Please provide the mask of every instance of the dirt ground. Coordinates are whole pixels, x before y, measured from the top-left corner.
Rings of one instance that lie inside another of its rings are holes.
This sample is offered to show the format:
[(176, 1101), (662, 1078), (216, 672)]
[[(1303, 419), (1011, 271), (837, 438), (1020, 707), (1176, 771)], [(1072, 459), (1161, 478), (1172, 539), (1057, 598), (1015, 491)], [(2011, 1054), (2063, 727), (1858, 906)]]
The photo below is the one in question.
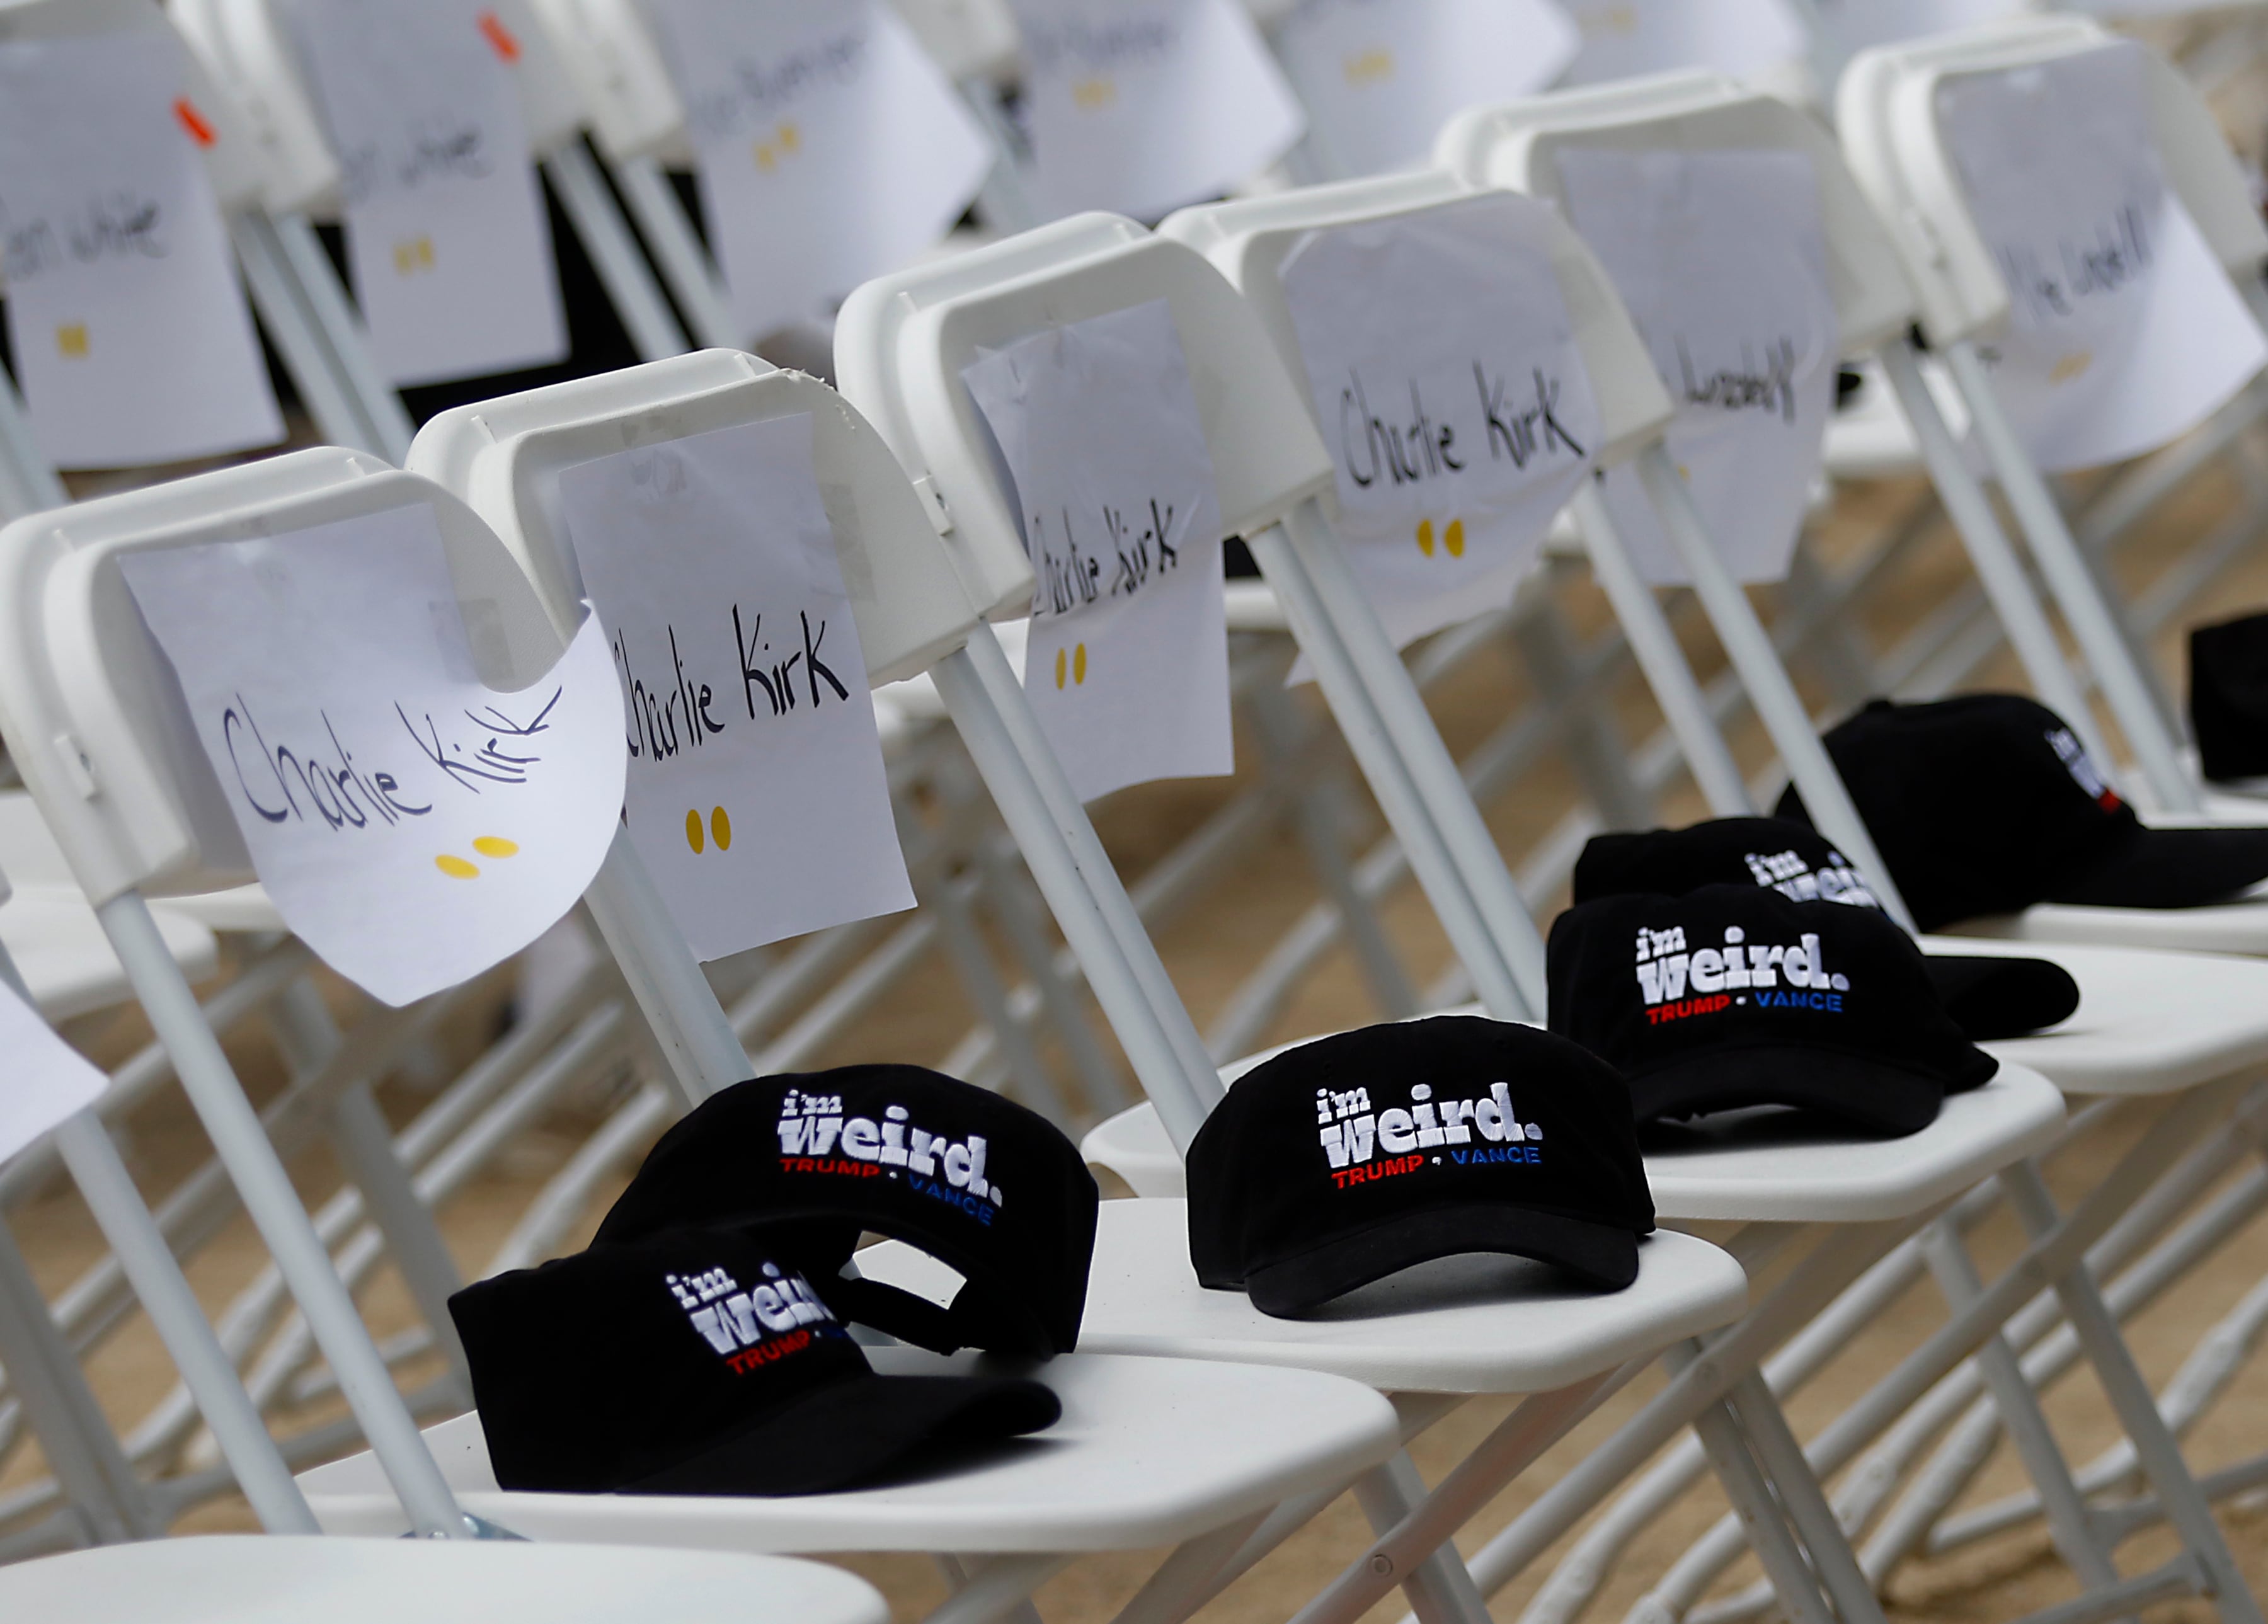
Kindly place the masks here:
[[(1245, 973), (1314, 900), (1315, 885), (1295, 841), (1277, 835), (1254, 845), (1159, 935), (1162, 953), (1202, 1027), (1219, 1012)], [(1916, 1624), (1983, 1624), (2068, 1598), (2077, 1588), (2040, 1534), (2028, 1530), (1911, 1566), (1895, 1582), (1894, 1613)], [(442, 1214), (460, 1265), (477, 1274), (531, 1199), (593, 1128), (600, 1101), (584, 1100), (526, 1135)], [(1344, 1498), (1200, 1615), (1211, 1624), (1253, 1624), (1285, 1618), (1366, 1544), (1366, 1525), (1351, 1498)], [(2131, 1327), (2135, 1353), (2154, 1385), (2171, 1375), (2204, 1330), (2268, 1274), (2268, 1233), (2257, 1223)], [(828, 1059), (940, 1061), (968, 1028), (968, 1007), (945, 965), (926, 961)], [(1808, 1437), (1943, 1320), (1942, 1304), (1925, 1282), (1789, 1403), (1797, 1430)], [(1098, 819), (1123, 871), (1136, 876), (1237, 790), (1232, 781), (1162, 785), (1115, 797)], [(1508, 647), (1484, 649), (1432, 696), (1445, 731), (1462, 753), (1475, 746), (1528, 695), (1528, 679)], [(1705, 1481), (1614, 1563), (1592, 1617), (1620, 1617), (1725, 1507)], [(1864, 601), (1868, 633), (1880, 648), (1912, 626), (1966, 578), (1959, 550), (1940, 529)], [(49, 1295), (60, 1292), (101, 1253), (77, 1200), (58, 1184), (15, 1211), (11, 1219)], [(170, 1365), (138, 1318), (106, 1339), (89, 1362), (94, 1385), (122, 1429), (130, 1429), (173, 1384)], [(126, 1145), (146, 1191), (157, 1200), (202, 1160), (207, 1148), (179, 1093), (165, 1091), (129, 1122)], [(1079, 1561), (1040, 1592), (1041, 1613), (1065, 1624), (1109, 1619), (1163, 1555), (1145, 1551)], [(2207, 1469), (2268, 1450), (2268, 1360), (2253, 1360), (2189, 1444), (2193, 1464)], [(2154, 578), (2175, 544), (2205, 533), (2238, 501), (2235, 482), (2217, 474), (2194, 482), (2119, 564), (2130, 591)], [(1487, 809), (1506, 851), (1525, 855), (1575, 802), (1573, 775), (1553, 755)], [(1351, 955), (1335, 952), (1278, 1018), (1278, 1040), (1362, 1021), (1373, 1013)], [(1653, 1390), (1652, 1378), (1618, 1399), (1491, 1505), (1460, 1541), (1469, 1551), (1492, 1534)], [(1823, 557), (1846, 561), (1917, 499), (1912, 487), (1889, 484), (1849, 491), (1820, 529)], [(217, 1315), (266, 1259), (240, 1218), (198, 1251), (190, 1274), (209, 1310)], [(2091, 1378), (2080, 1374), (2054, 1386), (2047, 1407), (2068, 1457), (2086, 1460), (2112, 1439), (2108, 1408)], [(1447, 966), (1447, 947), (1413, 887), (1403, 885), (1385, 909), (1398, 947), (1420, 985)], [(2268, 547), (2257, 547), (2174, 623), (2174, 628), (2268, 604)], [(1413, 1446), (1418, 1466), (1432, 1481), (1506, 1414), (1506, 1403), (1484, 1400), (1456, 1412)], [(922, 1559), (849, 1560), (887, 1592), (899, 1619), (917, 1618), (946, 1594), (940, 1575)], [(2135, 1128), (2124, 1120), (2054, 1164), (2051, 1180), (2067, 1199), (2087, 1190)], [(2259, 1593), (2268, 1597), (2268, 1510), (2241, 1503), (2223, 1508), (2224, 1525)], [(499, 1019), (508, 989), (502, 977), (444, 1041), (443, 1062), (476, 1054)], [(126, 1014), (80, 1023), (70, 1034), (96, 1056), (115, 1063), (141, 1041), (136, 1018)], [(233, 1040), (234, 1054), (256, 1094), (279, 1086), (280, 1062), (256, 1032)], [(396, 1282), (384, 1275), (361, 1294), (369, 1319), (383, 1334), (412, 1319)], [(222, 1500), (182, 1518), (182, 1531), (249, 1528), (242, 1503)], [(1968, 1498), (1974, 1504), (2016, 1488), (2021, 1473), (2003, 1447)], [(1636, 740), (1658, 724), (1634, 677), (1616, 694), (1627, 734)], [(1580, 577), (1563, 587), (1569, 616), (1589, 635), (1603, 625), (1603, 608)], [(1551, 1566), (1549, 1557), (1496, 1598), (1496, 1616), (1514, 1620)], [(311, 1153), (294, 1166), (311, 1206), (337, 1185), (335, 1166)], [(1975, 1238), (1988, 1273), (2017, 1246), (2013, 1224), (1995, 1218)], [(2119, 1551), (2128, 1573), (2167, 1559), (2173, 1547), (2153, 1533)], [(35, 1449), (20, 1450), (0, 1474), (0, 1498), (41, 1474)], [(384, 1093), (388, 1110), (405, 1121), (426, 1094), (398, 1079)], [(1701, 811), (1682, 780), (1661, 803), (1665, 820), (1683, 821)], [(1712, 671), (1720, 662), (1689, 614), (1685, 628), (1697, 665)], [(2005, 658), (1982, 667), (1967, 687), (2014, 685)], [(2151, 1619), (2208, 1618), (2205, 1604), (2186, 1601), (2151, 1610)], [(2169, 676), (2181, 670), (2177, 637), (2169, 630), (2160, 650)], [(1748, 763), (1766, 755), (1753, 727), (1735, 741)], [(1718, 1588), (1724, 1594), (1755, 1577), (1745, 1560)], [(313, 1422), (329, 1413), (319, 1401), (291, 1420)], [(1398, 1596), (1373, 1616), (1399, 1618)]]

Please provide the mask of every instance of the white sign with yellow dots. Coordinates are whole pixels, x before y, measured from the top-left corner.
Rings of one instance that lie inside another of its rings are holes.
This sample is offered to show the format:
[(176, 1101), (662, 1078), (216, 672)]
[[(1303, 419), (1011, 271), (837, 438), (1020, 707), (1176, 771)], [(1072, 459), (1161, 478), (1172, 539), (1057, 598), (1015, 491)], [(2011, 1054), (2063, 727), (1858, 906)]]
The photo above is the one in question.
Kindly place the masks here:
[(402, 1006), (462, 982), (519, 952), (572, 908), (599, 869), (618, 829), (624, 781), (622, 715), (602, 632), (589, 619), (550, 672), (519, 692), (498, 692), (482, 681), (431, 509), (416, 504), (262, 540), (206, 544), (129, 555), (121, 565), (143, 614), (176, 673), (189, 716), (253, 865), (289, 926), (330, 966), (388, 1005)]
[(1043, 219), (1087, 209), (1105, 209), (1152, 221), (1178, 207), (1220, 195), (1280, 158), (1303, 135), (1306, 115), (1240, 0), (1011, 0), (1021, 32), (1025, 68), (1020, 116), (1032, 149), (1027, 190)]
[(4, 984), (0, 984), (0, 1053), (8, 1056), (5, 1074), (0, 1077), (0, 1165), (71, 1116), (93, 1104), (107, 1087), (107, 1077), (56, 1035), (37, 1011)]
[(1024, 685), (1051, 745), (1083, 801), (1153, 779), (1226, 775), (1233, 770), (1219, 508), (1213, 468), (1179, 334), (1167, 303), (1157, 301), (1035, 334), (983, 356), (963, 373), (1006, 462), (1036, 579)]
[(141, 32), (82, 38), (12, 40), (0, 46), (0, 256), (13, 358), (41, 452), (62, 467), (115, 467), (168, 462), (275, 445), (285, 433), (200, 150), (215, 133), (184, 94), (182, 47), (168, 34)]
[(833, 304), (862, 283), (905, 265), (941, 239), (972, 202), (997, 159), (992, 142), (906, 24), (885, 0), (659, 0), (655, 16), (696, 151), (703, 209), (743, 335), (751, 342), (793, 322), (825, 318)]
[(1582, 36), (1582, 48), (1565, 75), (1569, 83), (1597, 83), (1687, 68), (1708, 68), (1736, 77), (1752, 75), (1807, 58), (1811, 42), (1796, 0), (1567, 0), (1569, 10)]
[(2007, 330), (1987, 344), (1997, 392), (2036, 461), (2051, 472), (2088, 468), (2143, 454), (2192, 429), (2228, 401), (2268, 360), (2268, 342), (2160, 168), (2151, 127), (2145, 62), (2139, 48), (2122, 42), (2032, 69), (1952, 79), (1941, 90), (1938, 113), (1977, 220), (2011, 292)]
[(1396, 645), (1510, 602), (1518, 582), (1533, 564), (1553, 518), (1593, 468), (1601, 423), (1594, 394), (1551, 264), (1550, 204), (1497, 193), (1410, 216), (1309, 232), (1286, 257), (1280, 273), (1319, 424), (1334, 457), (1339, 522), (1351, 563)]
[(582, 582), (608, 643), (625, 702), (630, 768), (625, 813), (631, 838), (686, 938), (702, 960), (916, 905), (896, 833), (865, 664), (813, 462), (813, 420), (804, 414), (615, 453), (565, 471), (559, 489)]
[(1273, 33), (1278, 53), (1310, 117), (1309, 136), (1334, 174), (1348, 176), (1376, 173), (1425, 163), (1441, 125), (1464, 108), (1524, 97), (1550, 85), (1574, 56), (1581, 37), (1557, 0), (1300, 0)]
[(345, 225), (351, 279), (379, 364), (395, 385), (410, 386), (549, 364), (567, 356), (568, 338), (549, 225), (511, 73), (520, 45), (482, 0), (297, 0), (291, 14), (305, 48), (343, 178)]
[[(1836, 395), (1840, 327), (1832, 298), (1816, 173), (1805, 154), (1764, 150), (1633, 154), (1577, 148), (1559, 158), (1570, 217), (1615, 283), (1678, 408), (1666, 445), (1690, 485), (1725, 563), (1742, 582), (1778, 581), (1791, 567)], [(1605, 499), (1639, 574), (1655, 584), (1686, 584), (1687, 570), (1630, 468), (1612, 470), (1605, 482)]]

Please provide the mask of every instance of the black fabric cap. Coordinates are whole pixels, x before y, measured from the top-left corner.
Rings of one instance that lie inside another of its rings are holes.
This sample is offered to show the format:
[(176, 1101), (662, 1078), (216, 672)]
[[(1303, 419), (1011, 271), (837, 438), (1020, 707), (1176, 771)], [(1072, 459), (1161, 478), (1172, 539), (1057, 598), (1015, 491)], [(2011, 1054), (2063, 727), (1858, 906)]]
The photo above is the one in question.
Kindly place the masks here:
[[(2056, 713), (2021, 695), (1978, 694), (1916, 706), (1877, 700), (1826, 735), (1825, 744), (1921, 930), (1931, 930), (1978, 917), (2016, 913), (2045, 901), (2146, 908), (2186, 908), (2227, 900), (2268, 875), (2268, 829), (2146, 830)], [(1777, 807), (1779, 817), (1810, 821), (1792, 787)]]
[(1535, 1029), (1471, 1018), (1441, 1017), (1340, 1033), (1283, 1053), (1241, 1078), (1191, 1143), (1187, 1164), (1190, 1256), (1200, 1282), (1211, 1289), (1245, 1289), (1261, 1312), (1291, 1319), (1408, 1267), (1460, 1253), (1498, 1253), (1552, 1263), (1593, 1285), (1619, 1289), (1637, 1277), (1638, 1238), (1654, 1225), (1626, 1088), (1611, 1069), (1572, 1044)]
[(1605, 1058), (1627, 1077), (1639, 1120), (1682, 1118), (1756, 1105), (1783, 1105), (1820, 1113), (1872, 1133), (1911, 1133), (1933, 1121), (1944, 1095), (1982, 1085), (1997, 1071), (1997, 1062), (1972, 1045), (1943, 1009), (1918, 948), (1893, 922), (1872, 910), (1825, 902), (1796, 902), (1755, 885), (1707, 886), (1683, 896), (1614, 896), (1569, 909), (1555, 923), (1548, 946), (1550, 1026)]
[[(670, 1128), (597, 1230), (598, 1244), (613, 1244), (687, 1225), (794, 1224), (797, 1261), (821, 1279), (837, 1312), (936, 1352), (971, 1346), (1003, 1355), (1046, 1357), (1076, 1345), (1094, 1243), (1100, 1192), (1076, 1145), (1042, 1116), (995, 1093), (917, 1066), (871, 1065), (750, 1080), (721, 1091)], [(836, 1279), (865, 1231), (903, 1240), (949, 1264), (966, 1282), (949, 1310), (880, 1282)]]
[[(1678, 896), (1712, 884), (1764, 885), (1793, 900), (1830, 900), (1883, 912), (1864, 877), (1833, 845), (1809, 826), (1781, 819), (1744, 817), (1709, 820), (1679, 830), (1602, 834), (1589, 841), (1574, 870), (1573, 900), (1577, 906), (1610, 895), (1651, 893)], [(2029, 1035), (2069, 1018), (2080, 1008), (2080, 988), (2067, 971), (2048, 959), (2018, 957), (1954, 955), (1931, 952), (1926, 955), (1929, 974), (1948, 1013), (1973, 1042)]]
[(2190, 712), (2204, 776), (2213, 782), (2230, 782), (2268, 776), (2268, 614), (2252, 614), (2219, 624), (2194, 628), (2189, 638), (2191, 676)]
[(603, 1247), (472, 1284), (450, 1298), (451, 1312), (468, 1351), (475, 1400), (499, 1487), (538, 1492), (779, 1495), (830, 1492), (935, 1466), (949, 1454), (1044, 1429), (1059, 1418), (1060, 1402), (1046, 1385), (1018, 1378), (880, 1376), (777, 1243), (792, 1237), (745, 1229), (727, 1231), (675, 1231), (634, 1243)]

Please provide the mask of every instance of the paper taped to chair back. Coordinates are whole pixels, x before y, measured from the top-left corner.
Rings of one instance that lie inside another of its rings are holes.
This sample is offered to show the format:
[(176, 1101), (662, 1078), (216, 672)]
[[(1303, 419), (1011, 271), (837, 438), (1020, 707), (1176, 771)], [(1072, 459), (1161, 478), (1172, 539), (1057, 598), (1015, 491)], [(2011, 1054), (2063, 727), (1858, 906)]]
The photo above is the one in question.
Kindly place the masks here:
[(284, 432), (199, 146), (218, 137), (187, 93), (184, 48), (168, 33), (135, 33), (0, 43), (0, 228), (12, 356), (43, 454), (61, 467), (109, 467), (173, 461), (273, 445)]
[(1272, 164), (1300, 138), (1306, 121), (1292, 92), (1239, 0), (1012, 0), (1024, 41), (1021, 120), (1032, 150), (1028, 195), (1042, 220), (1097, 209), (1154, 221), (1176, 207), (1219, 195)]
[(291, 930), (340, 974), (397, 1008), (461, 982), (517, 953), (571, 908), (599, 869), (618, 827), (624, 780), (623, 719), (602, 631), (588, 621), (551, 672), (519, 693), (497, 693), (477, 676), (472, 642), (484, 632), (478, 602), (460, 610), (432, 510), (412, 504), (264, 540), (211, 543), (126, 555), (120, 564), (141, 612), (173, 666), (195, 731), (258, 873)]
[(2035, 460), (2049, 472), (2092, 467), (2139, 455), (2188, 431), (2228, 401), (2268, 360), (2268, 342), (2162, 170), (2153, 134), (2146, 55), (2139, 46), (2117, 43), (2025, 68), (1951, 77), (1939, 87), (1937, 112), (1977, 224), (2011, 294), (2007, 328), (1986, 347), (1995, 388)]
[(1554, 269), (1550, 235), (1557, 225), (1550, 204), (1501, 192), (1428, 210), (1308, 232), (1285, 258), (1280, 273), (1319, 424), (1334, 457), (1341, 533), (1351, 562), (1395, 645), (1509, 603), (1518, 581), (1534, 563), (1552, 519), (1591, 471), (1601, 436), (1600, 408)]
[(1692, 67), (1705, 67), (1740, 77), (1807, 56), (1809, 42), (1794, 0), (1571, 0), (1569, 8), (1583, 36), (1583, 48), (1565, 75), (1569, 84), (1594, 84)]
[(1168, 303), (1161, 299), (1035, 334), (983, 356), (962, 374), (998, 445), (1036, 581), (1025, 684), (1049, 742), (1082, 800), (1159, 778), (1225, 775), (1233, 771), (1219, 501), (1186, 356)]
[(704, 214), (732, 297), (733, 312), (743, 336), (752, 341), (796, 321), (822, 318), (854, 286), (908, 263), (942, 238), (974, 199), (996, 160), (992, 143), (906, 24), (884, 0), (660, 0), (654, 12), (696, 152)]
[(63, 1041), (14, 990), (0, 983), (0, 1165), (77, 1113), (92, 1105), (104, 1093), (107, 1080), (103, 1073)]
[(1425, 163), (1441, 125), (1462, 110), (1530, 95), (1550, 85), (1575, 56), (1582, 37), (1557, 0), (1299, 0), (1273, 33), (1277, 51), (1311, 119), (1309, 137), (1332, 174), (1368, 175)]
[[(1690, 486), (1726, 563), (1742, 581), (1776, 581), (1789, 569), (1822, 452), (1836, 389), (1839, 322), (1833, 301), (1815, 170), (1806, 154), (1782, 151), (1658, 151), (1638, 155), (1578, 148), (1561, 154), (1560, 167), (1572, 221), (1612, 278), (1678, 408), (1665, 444)], [(1642, 575), (1653, 584), (1685, 584), (1688, 574), (1630, 468), (1609, 474), (1605, 493), (1618, 529)]]
[(511, 371), (563, 360), (569, 346), (549, 225), (511, 67), (521, 48), (504, 26), (472, 0), (299, 0), (293, 12), (343, 174), (346, 233), (355, 294), (368, 323), (376, 359), (393, 382), (406, 386)]
[(810, 931), (915, 906), (898, 841), (865, 659), (813, 461), (813, 418), (806, 414), (726, 428), (608, 456), (567, 469), (559, 481), (578, 568), (613, 656), (629, 710), (626, 824), (641, 859), (697, 957), (707, 961)]

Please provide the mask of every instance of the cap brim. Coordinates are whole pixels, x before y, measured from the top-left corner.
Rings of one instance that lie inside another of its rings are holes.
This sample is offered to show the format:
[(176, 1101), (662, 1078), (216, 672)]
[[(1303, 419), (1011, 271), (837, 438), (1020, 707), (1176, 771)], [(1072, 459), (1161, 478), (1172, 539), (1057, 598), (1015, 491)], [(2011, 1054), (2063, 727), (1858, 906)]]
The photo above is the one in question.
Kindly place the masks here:
[(1934, 1121), (1947, 1092), (1942, 1081), (1878, 1060), (1818, 1047), (1753, 1045), (1711, 1053), (1631, 1077), (1632, 1104), (1640, 1123), (1660, 1119), (1681, 1119), (1759, 1106), (1781, 1106), (1810, 1111), (1873, 1135), (1900, 1136), (1918, 1131)]
[(1259, 1311), (1277, 1318), (1298, 1318), (1343, 1295), (1401, 1271), (1438, 1259), (1468, 1253), (1495, 1253), (1522, 1257), (1556, 1267), (1603, 1289), (1620, 1290), (1635, 1281), (1638, 1267), (1637, 1234), (1626, 1228), (1497, 1203), (1439, 1209), (1404, 1215), (1248, 1273), (1245, 1284), (1248, 1297)]
[(2136, 828), (2081, 878), (2057, 887), (2046, 900), (2066, 904), (2145, 908), (2187, 908), (2228, 901), (2268, 876), (2268, 827)]
[(2016, 1038), (2043, 1031), (2069, 1018), (2080, 1007), (2081, 994), (2076, 980), (2062, 966), (2041, 959), (1931, 953), (1925, 956), (1928, 974), (1948, 1016), (1972, 1042)]
[(825, 1493), (862, 1486), (933, 1462), (945, 1450), (977, 1448), (1045, 1429), (1060, 1418), (1060, 1401), (1051, 1389), (1036, 1381), (1011, 1378), (867, 1375), (820, 1388), (784, 1408), (722, 1437), (703, 1451), (660, 1472), (620, 1485), (615, 1492), (652, 1495), (782, 1496)]

